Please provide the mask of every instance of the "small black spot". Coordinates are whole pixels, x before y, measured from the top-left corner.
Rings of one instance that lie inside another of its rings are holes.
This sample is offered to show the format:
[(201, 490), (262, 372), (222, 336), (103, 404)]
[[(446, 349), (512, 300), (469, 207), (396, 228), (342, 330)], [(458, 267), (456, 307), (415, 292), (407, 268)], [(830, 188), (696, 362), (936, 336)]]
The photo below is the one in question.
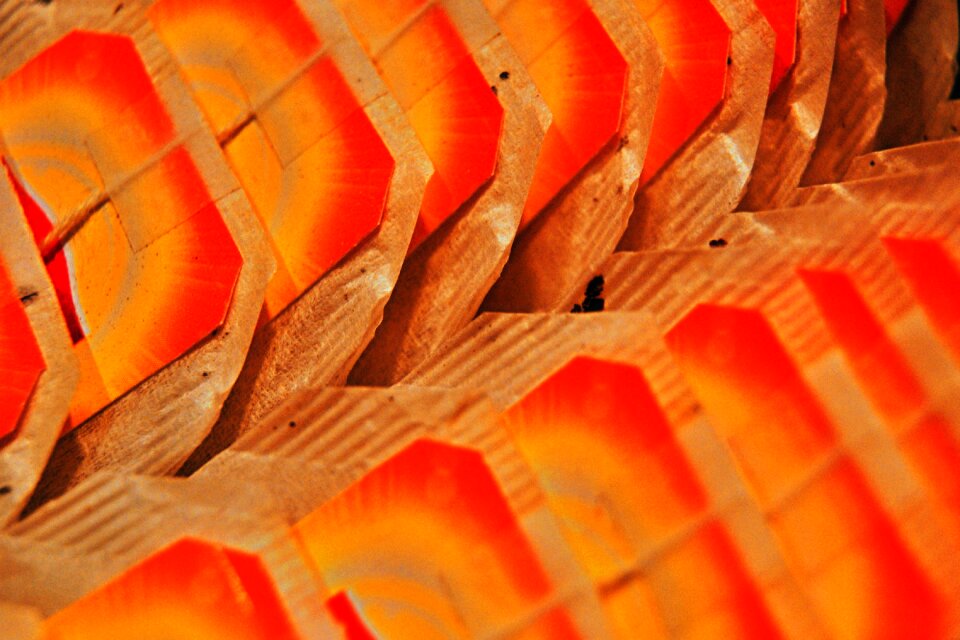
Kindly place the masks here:
[(875, 167), (876, 166), (876, 162), (874, 160), (870, 160), (869, 162), (869, 166), (871, 167)]
[(497, 95), (498, 93), (497, 87), (495, 85), (491, 85), (491, 87), (490, 87), (494, 95)]
[(509, 71), (504, 71), (500, 72), (499, 77), (502, 80), (507, 80), (511, 77)]
[(727, 64), (728, 66), (732, 65), (732, 57), (728, 56), (727, 60)]
[(218, 336), (220, 332), (220, 328), (218, 327), (213, 330), (210, 335), (212, 336), (210, 337), (216, 337)]
[(583, 311), (583, 307), (579, 304), (574, 304), (571, 310), (571, 313), (582, 313)]
[(599, 203), (599, 198), (597, 197), (593, 197), (592, 200), (595, 203)]
[(20, 301), (24, 306), (28, 306), (38, 297), (39, 293), (37, 292), (30, 292), (20, 297)]
[(628, 136), (625, 136), (621, 137), (618, 144), (617, 151), (619, 151), (629, 144), (629, 140)]
[(296, 422), (292, 420), (288, 422), (288, 427), (291, 428), (295, 428), (296, 426)]
[(2, 485), (4, 486), (0, 486), (0, 495), (6, 495), (12, 492), (12, 487), (9, 485)]
[(926, 134), (925, 133), (922, 137), (923, 141), (929, 141), (929, 136)]
[(588, 298), (598, 298), (603, 295), (604, 285), (604, 279), (602, 275), (597, 275), (588, 282), (585, 291), (585, 296)]
[(718, 238), (710, 240), (708, 244), (712, 248), (722, 248), (728, 245), (726, 240), (722, 238)]
[(124, 7), (124, 5), (122, 2), (117, 4), (114, 10), (114, 15), (118, 14)]
[(950, 125), (950, 128), (952, 132), (957, 133), (958, 131), (958, 129), (956, 125)]
[(624, 188), (623, 185), (618, 185), (616, 192), (617, 194), (621, 194), (624, 192)]
[(209, 372), (202, 372), (202, 377), (206, 378), (207, 377), (209, 376)]
[(603, 298), (591, 298), (584, 300), (583, 307), (583, 312), (598, 312), (604, 310), (605, 302)]
[(361, 275), (362, 274), (366, 274), (367, 273), (367, 269), (366, 267), (362, 267), (360, 270)]
[(43, 5), (48, 5), (52, 4), (52, 0), (37, 0), (37, 3)]

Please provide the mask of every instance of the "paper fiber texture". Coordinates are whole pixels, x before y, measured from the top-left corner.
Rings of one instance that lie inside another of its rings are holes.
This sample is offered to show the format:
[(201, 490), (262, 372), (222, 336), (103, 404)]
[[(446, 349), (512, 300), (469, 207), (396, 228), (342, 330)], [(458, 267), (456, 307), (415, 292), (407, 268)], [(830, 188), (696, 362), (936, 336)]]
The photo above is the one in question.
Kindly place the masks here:
[(650, 136), (662, 70), (662, 61), (654, 38), (631, 1), (617, 0), (594, 0), (588, 3), (629, 65), (629, 70), (620, 131), (526, 228), (520, 231), (503, 272), (484, 302), (482, 310), (524, 312), (555, 309), (571, 287), (577, 285), (580, 271), (596, 266), (612, 252), (624, 231), (633, 210), (633, 200)]
[(800, 181), (801, 186), (833, 182), (840, 179), (853, 158), (872, 149), (883, 111), (886, 92), (884, 84), (885, 70), (885, 34), (883, 0), (849, 0), (847, 14), (841, 18), (837, 38), (837, 44), (826, 108), (813, 155)]
[(67, 329), (62, 318), (56, 296), (37, 252), (31, 232), (22, 218), (11, 186), (5, 177), (0, 177), (0, 261), (11, 276), (14, 287), (23, 304), (46, 367), (39, 377), (13, 438), (0, 449), (0, 486), (8, 488), (0, 498), (0, 527), (17, 516), (31, 494), (45, 466), (66, 418), (70, 402), (77, 383), (78, 372)]
[[(373, 339), (350, 374), (349, 381), (354, 384), (387, 385), (397, 380), (417, 362), (428, 355), (442, 340), (461, 327), (473, 316), (506, 262), (517, 229), (539, 151), (550, 117), (532, 82), (511, 48), (479, 0), (444, 0), (437, 3), (454, 23), (486, 80), (497, 89), (497, 97), (505, 110), (495, 175), (407, 257), (394, 292), (385, 309), (384, 318)], [(509, 81), (501, 81), (499, 75), (506, 70), (510, 75)]]
[(382, 219), (374, 231), (279, 315), (256, 331), (245, 366), (212, 433), (185, 466), (192, 470), (223, 448), (289, 394), (342, 381), (373, 335), (398, 276), (418, 214), (426, 182), (432, 172), (431, 165), (399, 105), (395, 102), (333, 5), (326, 1), (297, 4), (322, 42), (326, 54), (332, 59), (386, 146), (395, 163)]
[(7, 599), (39, 608), (46, 616), (54, 613), (150, 555), (183, 538), (193, 538), (252, 553), (264, 563), (292, 621), (305, 638), (328, 637), (333, 627), (322, 606), (323, 587), (301, 556), (295, 542), (264, 496), (248, 492), (242, 501), (237, 490), (234, 504), (224, 503), (221, 488), (207, 483), (179, 478), (165, 479), (100, 473), (88, 479), (67, 494), (47, 504), (10, 529), (0, 540), (1, 591)]
[(634, 250), (659, 246), (677, 234), (685, 232), (735, 209), (743, 196), (756, 155), (768, 96), (773, 63), (774, 33), (756, 6), (750, 0), (719, 0), (713, 3), (732, 32), (726, 96), (719, 109), (693, 137), (689, 139), (657, 175), (639, 189), (630, 223), (618, 246), (618, 250)]
[(70, 30), (78, 28), (127, 34), (133, 37), (137, 49), (185, 147), (231, 235), (243, 261), (225, 320), (217, 331), (59, 441), (35, 497), (35, 504), (60, 493), (97, 469), (111, 469), (149, 473), (168, 473), (181, 464), (211, 428), (244, 360), (273, 264), (264, 236), (232, 174), (228, 170), (212, 135), (206, 132), (199, 114), (159, 41), (132, 12), (116, 11), (116, 2), (65, 2), (55, 4), (25, 3), (4, 14), (0, 29), (3, 58), (0, 72), (7, 75)]
[(852, 161), (843, 179), (849, 181), (870, 178), (877, 178), (902, 173), (917, 173), (930, 170), (945, 170), (950, 163), (955, 162), (960, 151), (960, 138), (948, 138), (941, 140), (912, 144), (873, 152), (859, 156)]
[(958, 25), (957, 4), (948, 0), (912, 0), (887, 41), (886, 58), (886, 86), (887, 94), (883, 117), (877, 133), (876, 148), (883, 149), (906, 145), (924, 140), (925, 131), (935, 119), (939, 107), (950, 95), (956, 73), (955, 57), (958, 45)]
[(785, 202), (798, 184), (813, 152), (824, 113), (834, 58), (838, 25), (839, 4), (837, 0), (800, 0), (797, 21), (796, 59), (794, 65), (767, 103), (760, 140), (745, 196), (738, 207), (744, 210), (755, 210), (772, 208)]

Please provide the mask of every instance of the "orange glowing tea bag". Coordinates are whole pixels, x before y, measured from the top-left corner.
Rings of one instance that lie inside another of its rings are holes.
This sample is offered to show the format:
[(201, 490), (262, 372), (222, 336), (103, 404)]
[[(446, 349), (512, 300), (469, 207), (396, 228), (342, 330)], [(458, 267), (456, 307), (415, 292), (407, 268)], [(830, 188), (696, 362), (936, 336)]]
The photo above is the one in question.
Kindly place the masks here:
[[(232, 486), (238, 478), (263, 484), (272, 498), (282, 502), (306, 553), (332, 593), (327, 605), (347, 630), (347, 637), (512, 638), (608, 638), (594, 595), (570, 553), (532, 475), (498, 423), (493, 408), (477, 394), (397, 387), (390, 389), (350, 388), (296, 396), (190, 478)], [(286, 484), (282, 478), (299, 478)]]
[(630, 224), (620, 243), (621, 250), (652, 246), (684, 229), (735, 209), (743, 194), (755, 156), (770, 87), (776, 35), (753, 2), (737, 0), (666, 0), (633, 0), (652, 31), (664, 57), (664, 72), (649, 146)]
[(268, 287), (265, 304), (247, 363), (216, 427), (190, 466), (195, 467), (258, 419), (286, 395), (297, 390), (342, 381), (372, 337), (403, 261), (430, 172), (428, 160), (402, 113), (334, 7), (328, 2), (229, 0), (158, 0), (147, 9), (148, 19), (167, 47), (214, 131), (233, 170), (250, 197), (260, 222), (269, 236), (278, 267)]
[(60, 313), (55, 292), (37, 255), (32, 234), (20, 214), (13, 188), (4, 176), (0, 176), (0, 314), (0, 462), (0, 527), (18, 514), (33, 491), (61, 430), (77, 383), (78, 372), (67, 330)]
[[(824, 112), (836, 45), (838, 0), (799, 0), (799, 4), (778, 1), (758, 3), (762, 11), (767, 3), (777, 9), (782, 27), (777, 33), (777, 50), (774, 67), (774, 81), (779, 70), (783, 68), (786, 52), (780, 53), (783, 41), (788, 38), (794, 45), (792, 66), (784, 69), (781, 84), (772, 90), (766, 109), (760, 139), (747, 190), (738, 208), (748, 210), (771, 208), (785, 202), (798, 184), (813, 151)], [(794, 16), (792, 24), (783, 18)], [(793, 13), (783, 13), (791, 8)]]
[[(0, 593), (39, 608), (49, 617), (44, 624), (54, 638), (166, 638), (175, 632), (193, 638), (301, 638), (330, 637), (334, 628), (323, 608), (320, 586), (286, 527), (260, 495), (235, 491), (233, 504), (224, 501), (220, 488), (182, 479), (163, 479), (97, 474), (66, 495), (47, 504), (0, 537)], [(47, 579), (58, 568), (67, 574), (61, 583)]]
[[(521, 63), (479, 0), (406, 0), (384, 4), (376, 0), (336, 1), (354, 34), (408, 118), (436, 169), (427, 186), (411, 249), (375, 337), (352, 371), (350, 381), (359, 384), (390, 384), (474, 315), (505, 263), (522, 211), (550, 115)], [(510, 80), (499, 78), (505, 71)]]
[(511, 0), (486, 0), (486, 5), (527, 68), (553, 116), (537, 164), (520, 231), (502, 275), (485, 300), (483, 309), (526, 311), (553, 307), (579, 277), (578, 271), (596, 265), (614, 249), (627, 224), (650, 133), (663, 68), (656, 42), (634, 7), (618, 0)]
[[(148, 472), (168, 472), (180, 465), (212, 426), (245, 358), (272, 265), (259, 225), (177, 76), (150, 69), (168, 69), (159, 40), (110, 8), (106, 26), (121, 33), (75, 29), (68, 32), (45, 16), (52, 6), (20, 4), (11, 15), (11, 29), (31, 34), (4, 56), (0, 71), (8, 74), (0, 83), (0, 126), (6, 141), (4, 163), (58, 294), (80, 367), (80, 382), (70, 410), (68, 427), (74, 429), (60, 441), (41, 487), (41, 497), (58, 493), (94, 470), (107, 467)], [(75, 11), (71, 25), (101, 24), (106, 3), (65, 2), (55, 9)]]
[(705, 419), (649, 320), (642, 314), (601, 314), (587, 316), (483, 315), (464, 331), (447, 352), (413, 372), (411, 382), (484, 390), (504, 412), (505, 428), (537, 475), (566, 538), (592, 580), (616, 638), (719, 637), (823, 637), (823, 631), (791, 576), (772, 536), (709, 422)]
[[(654, 314), (669, 347), (710, 418), (721, 429), (749, 487), (768, 517), (795, 573), (833, 632), (851, 623), (863, 634), (886, 625), (905, 634), (909, 609), (922, 611), (926, 626), (917, 633), (935, 638), (956, 626), (956, 612), (946, 595), (954, 589), (952, 570), (944, 565), (960, 543), (951, 486), (942, 482), (942, 464), (952, 464), (955, 447), (931, 454), (932, 443), (956, 443), (957, 414), (948, 407), (957, 387), (954, 369), (948, 397), (938, 385), (923, 387), (917, 368), (911, 368), (857, 293), (851, 274), (868, 282), (876, 268), (819, 242), (793, 247), (788, 236), (765, 246), (755, 241), (702, 250), (616, 255), (604, 266), (606, 308), (646, 310)], [(867, 594), (862, 615), (853, 616), (830, 595), (835, 589)], [(844, 559), (822, 546), (821, 539), (841, 541), (852, 550)], [(855, 504), (863, 526), (851, 527), (845, 514)], [(927, 333), (920, 349), (944, 350)], [(896, 302), (887, 302), (886, 313), (897, 312)], [(909, 297), (901, 283), (900, 300)], [(771, 236), (762, 226), (758, 235)], [(911, 354), (922, 362), (926, 354)]]
[(954, 61), (958, 45), (958, 9), (956, 3), (946, 0), (889, 0), (885, 3), (888, 38), (886, 48), (886, 87), (887, 93), (883, 116), (877, 135), (877, 148), (889, 148), (925, 140), (926, 129), (936, 120), (939, 107), (950, 96), (955, 74)]
[(884, 107), (885, 36), (883, 10), (883, 0), (848, 0), (846, 12), (840, 18), (837, 39), (827, 103), (814, 152), (799, 184), (806, 185), (834, 182), (842, 178), (852, 158), (872, 149)]

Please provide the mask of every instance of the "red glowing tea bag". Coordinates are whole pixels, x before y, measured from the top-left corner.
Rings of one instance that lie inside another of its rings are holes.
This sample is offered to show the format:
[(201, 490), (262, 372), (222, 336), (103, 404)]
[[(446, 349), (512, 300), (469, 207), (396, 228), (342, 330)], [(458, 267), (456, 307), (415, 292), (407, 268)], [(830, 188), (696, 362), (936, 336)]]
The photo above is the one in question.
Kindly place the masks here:
[[(837, 21), (837, 0), (800, 0), (799, 4), (772, 2), (774, 6), (786, 5), (793, 8), (795, 15), (793, 41), (796, 45), (794, 65), (787, 70), (780, 86), (772, 92), (766, 107), (759, 145), (746, 192), (738, 208), (748, 210), (771, 208), (785, 202), (797, 186), (813, 152), (825, 107), (836, 45)], [(780, 49), (783, 38), (791, 34), (777, 32), (777, 48)], [(777, 64), (775, 56), (775, 76)]]
[(639, 0), (634, 2), (649, 25), (664, 56), (664, 73), (650, 141), (633, 216), (618, 248), (625, 250), (655, 246), (678, 232), (723, 213), (733, 211), (743, 195), (755, 157), (770, 86), (776, 36), (754, 3), (729, 0), (711, 3), (698, 0), (670, 0), (666, 2)]
[[(505, 263), (518, 225), (549, 116), (528, 74), (479, 0), (414, 0), (385, 4), (371, 0), (349, 2), (337, 0), (349, 26), (404, 111), (436, 169), (427, 187), (413, 243), (379, 329), (351, 374), (350, 381), (357, 384), (390, 384), (472, 317)], [(506, 71), (509, 81), (499, 78)]]
[[(31, 34), (4, 57), (1, 71), (8, 74), (0, 84), (0, 125), (6, 140), (5, 162), (25, 217), (44, 257), (73, 339), (81, 380), (71, 407), (67, 433), (54, 452), (37, 499), (55, 495), (98, 468), (169, 472), (179, 466), (211, 428), (245, 358), (272, 265), (261, 231), (184, 86), (167, 70), (158, 40), (109, 4), (109, 20), (102, 20), (107, 4), (65, 3), (55, 9), (72, 13), (64, 23), (47, 19), (48, 5), (17, 5), (10, 17), (13, 31)], [(76, 29), (90, 23), (116, 29), (117, 33)]]
[(925, 140), (926, 129), (937, 119), (938, 108), (949, 98), (954, 81), (954, 60), (958, 45), (958, 12), (956, 3), (947, 0), (889, 0), (885, 4), (888, 37), (886, 51), (886, 85), (887, 93), (883, 116), (877, 134), (877, 145), (880, 149), (904, 145)]
[(538, 162), (519, 233), (502, 275), (484, 302), (483, 309), (524, 311), (552, 308), (571, 286), (576, 285), (577, 270), (594, 266), (613, 251), (632, 211), (634, 194), (649, 140), (663, 65), (652, 34), (631, 4), (607, 0), (567, 0), (558, 3), (545, 0), (517, 0), (506, 2), (487, 0), (486, 5), (528, 69), (553, 116)]
[[(44, 624), (55, 638), (122, 638), (165, 637), (174, 630), (199, 638), (298, 638), (329, 637), (333, 632), (332, 622), (323, 609), (322, 587), (303, 558), (294, 539), (261, 493), (234, 491), (233, 502), (224, 501), (221, 488), (193, 481), (98, 474), (9, 529), (6, 537), (0, 538), (0, 565), (4, 568), (0, 594), (39, 608), (48, 617)], [(68, 574), (62, 582), (48, 579), (58, 569)]]
[(877, 130), (883, 113), (885, 94), (884, 82), (885, 36), (882, 0), (849, 0), (847, 10), (840, 20), (827, 103), (814, 152), (800, 182), (801, 186), (833, 182), (842, 178), (852, 158), (872, 149)]
[(279, 267), (268, 287), (265, 305), (246, 365), (214, 431), (188, 466), (195, 468), (291, 392), (343, 380), (371, 338), (398, 276), (430, 173), (429, 162), (400, 110), (332, 3), (254, 2), (247, 0), (206, 0), (202, 2), (159, 0), (146, 11), (152, 26), (167, 46), (246, 192), (267, 235)]
[(34, 489), (63, 425), (77, 382), (78, 372), (67, 330), (60, 313), (55, 292), (37, 254), (32, 234), (21, 216), (13, 188), (5, 176), (0, 176), (0, 318), (0, 410), (0, 514), (0, 525), (17, 516)]
[(537, 475), (566, 538), (592, 580), (617, 638), (718, 636), (741, 637), (820, 637), (824, 632), (800, 592), (752, 500), (717, 436), (702, 414), (649, 319), (641, 314), (603, 314), (589, 315), (481, 315), (446, 352), (412, 373), (411, 382), (483, 390), (504, 410), (505, 428)]
[[(327, 604), (349, 630), (359, 626), (374, 637), (410, 637), (419, 632), (431, 637), (568, 638), (608, 637), (595, 597), (561, 536), (532, 474), (497, 421), (494, 409), (476, 393), (396, 387), (388, 390), (363, 388), (337, 389), (295, 397), (191, 478), (230, 486), (232, 478), (261, 483), (283, 508), (332, 595)], [(300, 480), (284, 484), (285, 477)]]

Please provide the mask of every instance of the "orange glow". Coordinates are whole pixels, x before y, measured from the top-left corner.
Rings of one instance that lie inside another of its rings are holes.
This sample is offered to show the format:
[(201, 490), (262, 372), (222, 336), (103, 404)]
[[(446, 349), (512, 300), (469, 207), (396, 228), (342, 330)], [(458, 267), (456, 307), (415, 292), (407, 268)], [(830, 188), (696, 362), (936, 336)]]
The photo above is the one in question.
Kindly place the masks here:
[(156, 553), (46, 620), (47, 633), (59, 640), (166, 640), (173, 638), (204, 640), (220, 638), (234, 640), (292, 640), (300, 636), (293, 629), (266, 568), (256, 556), (196, 540), (184, 539)]
[(14, 433), (39, 378), (46, 366), (31, 326), (13, 282), (1, 258), (0, 261), (0, 382), (0, 447)]
[(571, 361), (519, 401), (505, 415), (505, 422), (522, 453), (535, 471), (574, 551), (595, 581), (611, 581), (637, 560), (637, 551), (668, 534), (706, 507), (706, 496), (691, 467), (677, 443), (641, 372), (633, 366), (581, 357)]
[(760, 594), (723, 527), (715, 522), (700, 529), (677, 547), (657, 554), (661, 558), (646, 569), (642, 577), (623, 581), (643, 559), (642, 551), (659, 546), (703, 516), (708, 507), (707, 496), (639, 369), (630, 365), (578, 357), (560, 369), (508, 410), (504, 420), (518, 446), (537, 474), (572, 548), (599, 588), (610, 623), (618, 630), (618, 637), (668, 637), (663, 617), (668, 610), (675, 619), (689, 620), (692, 634), (727, 631), (730, 637), (767, 638), (777, 634)]
[(732, 453), (764, 507), (790, 563), (836, 638), (918, 637), (935, 639), (942, 631), (943, 603), (910, 553), (890, 519), (855, 465), (845, 455), (812, 475), (834, 450), (833, 426), (767, 322), (757, 311), (701, 304), (667, 334), (667, 342), (715, 425), (723, 430)]
[(781, 542), (788, 560), (806, 580), (809, 593), (835, 638), (944, 638), (945, 602), (928, 581), (921, 567), (912, 556), (861, 474), (849, 459), (842, 458), (802, 490), (769, 519)]
[[(682, 632), (674, 635), (664, 633), (659, 637), (710, 638), (747, 638), (764, 639), (777, 638), (781, 635), (764, 604), (756, 584), (752, 579), (729, 535), (720, 523), (711, 521), (675, 547), (664, 551), (662, 559), (656, 563), (644, 577), (645, 581), (659, 590), (665, 603), (661, 608), (669, 610), (674, 621), (681, 621)], [(622, 629), (621, 638), (634, 638), (628, 629)]]
[[(960, 523), (960, 483), (950, 469), (960, 468), (960, 448), (949, 424), (942, 415), (924, 415), (929, 398), (917, 377), (855, 288), (849, 277), (841, 273), (803, 270), (800, 275), (813, 294), (824, 318), (871, 401), (881, 415), (896, 425), (901, 449), (932, 496), (940, 500), (943, 514)], [(914, 424), (917, 415), (921, 415), (919, 424)]]
[(955, 261), (938, 239), (923, 239), (887, 237), (883, 239), (884, 245), (909, 285), (928, 318), (956, 359), (960, 359), (960, 298), (956, 294), (960, 289), (960, 274)]
[(758, 311), (704, 304), (696, 307), (666, 335), (667, 343), (696, 394), (716, 422), (750, 485), (765, 501), (784, 492), (803, 478), (811, 465), (834, 447), (835, 439), (833, 427), (818, 400), (806, 385), (793, 362), (767, 322)]
[[(521, 223), (528, 224), (536, 215), (618, 132), (627, 81), (627, 63), (585, 0), (514, 0), (505, 5), (495, 16), (503, 32), (517, 51), (553, 116), (542, 147)], [(496, 10), (493, 0), (486, 0), (485, 4), (490, 11)]]
[(161, 0), (150, 8), (150, 19), (174, 55), (207, 119), (222, 140), (224, 151), (271, 240), (278, 268), (267, 290), (264, 319), (273, 318), (326, 273), (380, 224), (394, 165), (392, 157), (332, 58), (322, 54), (323, 45), (307, 18), (292, 0), (268, 3), (250, 0)]
[(435, 172), (428, 183), (410, 249), (415, 248), (494, 175), (503, 118), (503, 110), (451, 20), (439, 5), (427, 5), (426, 0), (407, 0), (385, 4), (377, 0), (336, 1), (353, 31), (405, 112), (434, 166)]
[(529, 616), (551, 591), (551, 584), (495, 480), (478, 452), (420, 439), (369, 472), (350, 487), (294, 525), (306, 551), (331, 591), (348, 591), (353, 605), (369, 630), (385, 637), (477, 637)]
[(664, 58), (664, 67), (649, 145), (641, 178), (641, 185), (653, 178), (714, 111), (724, 98), (728, 59), (731, 43), (731, 31), (709, 0), (633, 0), (654, 35)]
[(798, 0), (758, 0), (757, 6), (775, 32), (776, 41), (775, 45), (773, 69), (770, 88), (771, 94), (776, 90), (795, 62), (796, 56)]
[(184, 353), (223, 323), (243, 259), (184, 147), (176, 146), (174, 125), (158, 97), (130, 38), (75, 30), (60, 40), (0, 83), (0, 125), (4, 130), (17, 193), (39, 245), (55, 224), (78, 209), (84, 201), (105, 193), (109, 198), (48, 261), (49, 272), (74, 339), (81, 370), (81, 382), (71, 410), (69, 424), (74, 427)]
[(800, 270), (799, 275), (813, 296), (819, 310), (834, 338), (843, 350), (853, 370), (862, 383), (865, 392), (881, 414), (895, 421), (902, 420), (921, 408), (927, 397), (917, 377), (855, 287), (849, 276), (843, 273), (817, 270)]

